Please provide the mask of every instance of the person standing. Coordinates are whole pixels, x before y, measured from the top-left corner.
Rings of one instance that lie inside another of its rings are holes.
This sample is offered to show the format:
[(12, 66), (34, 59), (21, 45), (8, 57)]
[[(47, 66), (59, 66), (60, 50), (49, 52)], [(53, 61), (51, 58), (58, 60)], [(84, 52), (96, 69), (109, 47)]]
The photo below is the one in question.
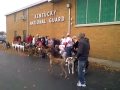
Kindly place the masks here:
[(73, 51), (75, 55), (77, 54), (78, 42), (77, 36), (74, 36), (72, 37), (73, 41)]
[(66, 40), (66, 44), (65, 47), (66, 45), (65, 51), (66, 49), (66, 53), (67, 55), (65, 56), (70, 57), (72, 56), (72, 52), (73, 42), (71, 36), (70, 38), (70, 34), (67, 34)]
[(88, 60), (89, 50), (89, 45), (85, 38), (85, 34), (84, 33), (80, 33), (78, 37), (78, 41), (79, 41), (77, 53), (78, 65), (78, 81), (77, 86), (82, 87), (86, 87), (85, 73), (85, 71), (84, 71), (86, 66), (87, 58)]
[[(78, 47), (78, 42), (79, 44), (77, 37), (78, 36), (74, 36), (72, 37), (74, 44), (73, 45), (73, 49), (72, 50), (74, 54), (72, 55), (76, 56)], [(78, 59), (75, 58), (74, 65), (75, 72), (77, 73), (78, 71), (77, 66), (78, 68)]]
[[(88, 58), (87, 58), (85, 70), (85, 74), (87, 74), (88, 69), (89, 65), (89, 61)], [(85, 39), (88, 44), (88, 51), (89, 49), (88, 54), (89, 56), (90, 46), (89, 38), (85, 37)]]
[(33, 46), (35, 46), (36, 40), (35, 36), (33, 36), (32, 43)]

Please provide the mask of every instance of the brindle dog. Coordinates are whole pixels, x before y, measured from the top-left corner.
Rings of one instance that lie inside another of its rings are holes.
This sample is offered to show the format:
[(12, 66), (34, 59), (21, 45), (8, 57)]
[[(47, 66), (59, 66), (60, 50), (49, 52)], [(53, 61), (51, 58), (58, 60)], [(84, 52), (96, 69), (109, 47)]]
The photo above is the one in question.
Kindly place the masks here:
[(53, 70), (53, 66), (56, 65), (60, 66), (60, 67), (62, 71), (61, 75), (64, 75), (65, 78), (67, 78), (67, 73), (65, 69), (65, 60), (60, 58), (55, 58), (52, 54), (50, 50), (51, 49), (47, 50), (47, 55), (49, 59), (49, 65), (50, 63), (49, 71), (51, 72)]

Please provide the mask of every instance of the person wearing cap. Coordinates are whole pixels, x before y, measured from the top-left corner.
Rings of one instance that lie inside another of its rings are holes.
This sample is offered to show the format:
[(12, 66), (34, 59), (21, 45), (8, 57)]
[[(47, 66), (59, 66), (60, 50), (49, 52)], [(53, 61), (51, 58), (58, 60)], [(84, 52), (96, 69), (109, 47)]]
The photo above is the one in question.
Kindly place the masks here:
[(86, 87), (85, 74), (85, 70), (84, 72), (86, 65), (86, 63), (88, 59), (89, 51), (89, 45), (85, 38), (85, 34), (84, 33), (80, 33), (78, 36), (78, 40), (79, 42), (78, 46), (77, 55), (76, 54), (78, 61), (78, 81), (77, 86), (82, 87)]

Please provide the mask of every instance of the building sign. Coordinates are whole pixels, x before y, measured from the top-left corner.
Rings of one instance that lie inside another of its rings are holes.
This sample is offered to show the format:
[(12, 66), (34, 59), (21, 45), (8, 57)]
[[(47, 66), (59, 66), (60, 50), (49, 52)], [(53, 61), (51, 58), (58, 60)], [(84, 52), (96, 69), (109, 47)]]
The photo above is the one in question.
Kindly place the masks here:
[[(43, 24), (50, 23), (63, 22), (65, 20), (64, 17), (65, 16), (56, 16), (56, 12), (57, 14), (56, 10), (52, 10), (54, 11), (49, 11), (41, 13), (36, 14), (35, 13), (34, 18), (36, 20), (30, 21), (30, 25), (34, 25)], [(47, 19), (47, 17), (48, 17), (48, 18)]]

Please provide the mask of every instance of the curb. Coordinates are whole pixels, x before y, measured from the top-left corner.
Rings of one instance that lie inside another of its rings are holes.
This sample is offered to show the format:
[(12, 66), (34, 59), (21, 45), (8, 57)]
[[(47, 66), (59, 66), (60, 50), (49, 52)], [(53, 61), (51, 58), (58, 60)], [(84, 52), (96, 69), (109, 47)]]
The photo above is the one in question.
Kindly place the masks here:
[(120, 71), (120, 62), (113, 61), (109, 60), (107, 60), (96, 58), (89, 57), (89, 61), (90, 63), (94, 63), (94, 66), (97, 66), (102, 67), (106, 70), (119, 71)]

